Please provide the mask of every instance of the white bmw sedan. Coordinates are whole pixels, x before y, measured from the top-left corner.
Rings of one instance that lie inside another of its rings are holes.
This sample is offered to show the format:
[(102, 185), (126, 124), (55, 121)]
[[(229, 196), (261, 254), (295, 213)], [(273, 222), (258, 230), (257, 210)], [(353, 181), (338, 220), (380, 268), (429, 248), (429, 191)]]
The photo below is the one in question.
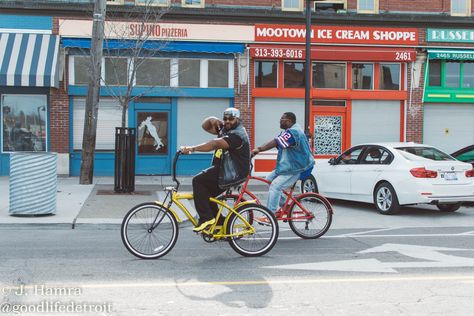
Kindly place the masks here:
[(462, 201), (474, 201), (474, 170), (470, 164), (461, 162), (447, 154), (431, 146), (413, 143), (368, 143), (354, 146), (336, 158), (317, 160), (311, 177), (304, 181), (302, 187), (303, 191), (315, 191), (329, 198), (374, 203), (378, 211), (383, 214), (395, 214), (399, 209), (400, 205), (427, 204), (435, 204), (441, 211), (452, 212), (458, 210)]

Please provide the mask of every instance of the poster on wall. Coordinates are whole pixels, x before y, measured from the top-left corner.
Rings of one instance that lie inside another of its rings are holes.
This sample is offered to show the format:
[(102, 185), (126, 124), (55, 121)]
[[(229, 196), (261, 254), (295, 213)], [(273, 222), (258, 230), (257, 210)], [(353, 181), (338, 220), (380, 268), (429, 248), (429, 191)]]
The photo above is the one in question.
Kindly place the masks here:
[(137, 112), (137, 142), (138, 154), (151, 155), (163, 155), (168, 153), (168, 114), (163, 112)]
[(337, 155), (341, 153), (342, 147), (342, 116), (314, 116), (314, 155)]

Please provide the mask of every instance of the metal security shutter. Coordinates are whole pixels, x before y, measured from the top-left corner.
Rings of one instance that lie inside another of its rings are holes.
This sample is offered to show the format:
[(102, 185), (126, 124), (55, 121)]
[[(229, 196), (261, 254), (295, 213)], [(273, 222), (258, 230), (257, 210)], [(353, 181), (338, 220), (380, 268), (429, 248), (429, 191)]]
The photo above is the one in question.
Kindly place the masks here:
[(351, 142), (351, 146), (358, 144), (368, 142), (400, 142), (400, 101), (378, 101), (358, 100), (352, 102)]
[(280, 131), (279, 120), (284, 112), (291, 112), (295, 113), (297, 119), (297, 123), (304, 129), (304, 100), (300, 99), (275, 99), (255, 99), (255, 145), (256, 147), (261, 145), (276, 137)]
[(474, 144), (474, 104), (438, 104), (433, 103), (424, 105), (423, 132), (423, 143), (434, 146), (448, 153), (451, 153), (468, 145)]
[[(114, 150), (115, 138), (115, 127), (121, 127), (121, 107), (117, 101), (112, 99), (101, 99), (99, 103), (98, 118), (97, 124), (96, 147), (97, 150)], [(84, 123), (85, 103), (85, 99), (79, 98), (75, 98), (73, 101), (73, 146), (74, 150), (82, 150), (82, 143)]]
[(177, 142), (178, 147), (188, 145), (199, 144), (211, 140), (214, 136), (204, 131), (201, 126), (203, 120), (211, 115), (221, 119), (225, 109), (229, 107), (229, 99), (205, 99), (201, 98), (195, 99), (179, 98), (177, 104), (178, 113)]

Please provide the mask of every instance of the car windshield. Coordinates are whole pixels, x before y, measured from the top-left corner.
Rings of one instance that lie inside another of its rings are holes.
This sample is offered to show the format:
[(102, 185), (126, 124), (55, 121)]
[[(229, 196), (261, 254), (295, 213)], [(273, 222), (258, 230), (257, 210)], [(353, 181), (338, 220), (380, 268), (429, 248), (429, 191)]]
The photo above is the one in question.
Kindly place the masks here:
[(421, 157), (432, 160), (437, 161), (456, 160), (447, 154), (435, 148), (429, 147), (397, 147), (399, 148), (395, 148), (400, 151), (405, 152)]

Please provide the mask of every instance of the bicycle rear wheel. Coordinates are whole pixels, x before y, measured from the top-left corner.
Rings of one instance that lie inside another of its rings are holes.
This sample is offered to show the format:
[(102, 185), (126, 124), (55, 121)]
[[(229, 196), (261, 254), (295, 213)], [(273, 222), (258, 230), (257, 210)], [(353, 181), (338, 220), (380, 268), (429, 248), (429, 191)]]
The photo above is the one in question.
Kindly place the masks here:
[(124, 244), (128, 251), (137, 257), (144, 259), (155, 259), (166, 255), (174, 246), (178, 237), (178, 227), (177, 222), (173, 214), (164, 207), (153, 203), (143, 203), (132, 208), (126, 215), (123, 220), (121, 228), (121, 236)]
[(250, 257), (263, 255), (270, 251), (274, 246), (278, 238), (279, 230), (277, 221), (272, 213), (264, 206), (252, 203), (243, 205), (236, 209), (236, 211), (245, 219), (253, 218), (253, 221), (248, 223), (255, 229), (254, 233), (244, 234), (248, 227), (244, 221), (234, 213), (231, 214), (227, 224), (227, 234), (243, 233), (239, 236), (229, 237), (230, 246), (238, 253), (244, 256)]
[(306, 239), (315, 239), (320, 237), (326, 233), (332, 222), (332, 208), (327, 200), (315, 193), (305, 193), (294, 198), (298, 203), (294, 202), (291, 207), (288, 223), (290, 227), (295, 234), (300, 237)]

